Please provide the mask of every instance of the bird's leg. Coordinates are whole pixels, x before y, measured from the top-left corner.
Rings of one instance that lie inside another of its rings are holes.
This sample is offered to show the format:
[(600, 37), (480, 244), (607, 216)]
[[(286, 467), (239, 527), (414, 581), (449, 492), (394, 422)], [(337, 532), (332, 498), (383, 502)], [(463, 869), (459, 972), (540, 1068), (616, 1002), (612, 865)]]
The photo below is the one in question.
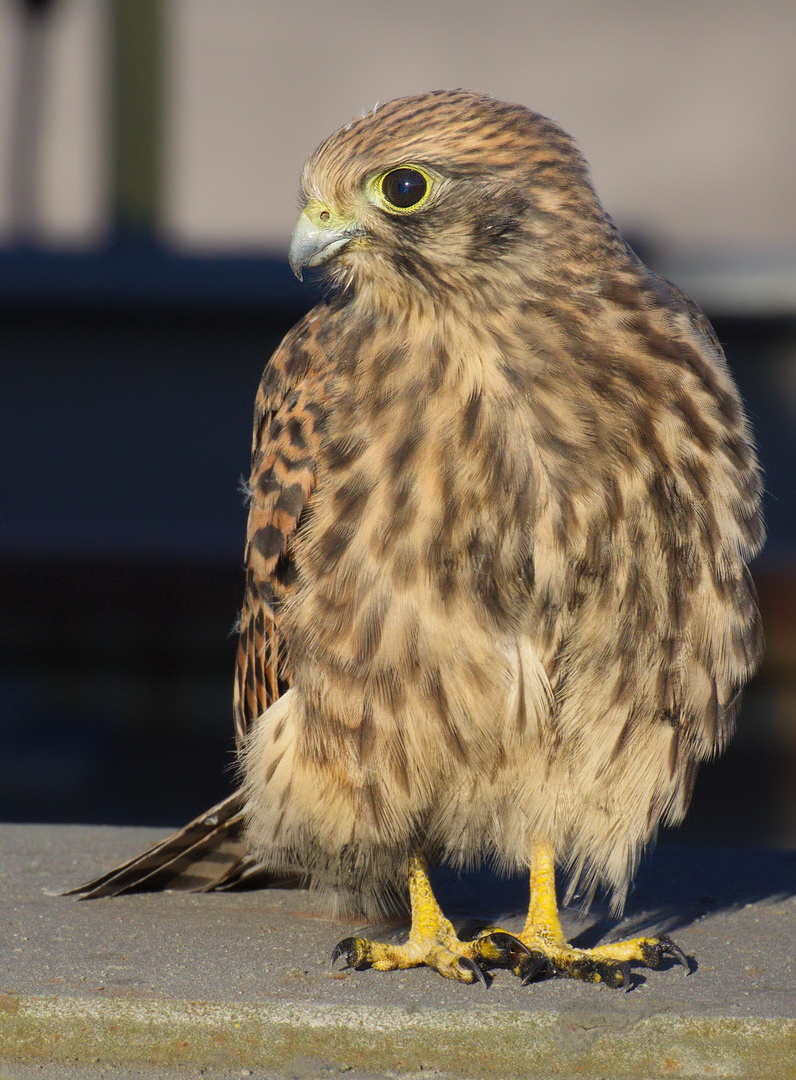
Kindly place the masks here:
[(631, 963), (637, 963), (650, 968), (658, 968), (665, 956), (672, 956), (689, 971), (688, 961), (683, 952), (667, 936), (638, 938), (610, 944), (591, 949), (578, 949), (567, 943), (559, 919), (556, 892), (553, 848), (546, 844), (534, 844), (531, 851), (530, 902), (525, 926), (517, 938), (530, 952), (514, 951), (509, 936), (499, 931), (487, 930), (484, 935), (495, 939), (495, 944), (503, 949), (503, 957), (494, 966), (508, 966), (524, 981), (530, 981), (538, 969), (529, 967), (529, 953), (535, 957), (541, 954), (546, 958), (549, 970), (573, 978), (596, 983), (602, 982), (611, 987), (629, 988)]
[[(356, 937), (346, 938), (337, 945), (332, 955), (332, 963), (344, 956), (347, 967), (358, 969), (370, 967), (384, 971), (428, 965), (445, 977), (468, 983), (478, 981), (487, 984), (481, 965), (490, 963), (493, 957), (502, 955), (501, 948), (506, 948), (502, 938), (511, 936), (495, 930), (492, 935), (475, 941), (460, 941), (456, 936), (453, 926), (440, 909), (432, 889), (425, 860), (421, 855), (414, 855), (409, 862), (409, 887), (411, 906), (411, 925), (408, 942), (400, 946)], [(524, 947), (512, 939), (514, 946), (520, 954), (524, 952)]]

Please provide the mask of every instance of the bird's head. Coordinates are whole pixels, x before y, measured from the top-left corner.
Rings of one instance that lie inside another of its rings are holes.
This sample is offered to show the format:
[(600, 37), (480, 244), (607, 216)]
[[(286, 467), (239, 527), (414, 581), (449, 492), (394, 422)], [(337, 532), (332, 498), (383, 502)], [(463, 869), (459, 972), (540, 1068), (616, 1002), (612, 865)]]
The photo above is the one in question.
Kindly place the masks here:
[(471, 91), (438, 91), (390, 101), (340, 129), (317, 149), (303, 169), (301, 192), (303, 210), (290, 241), (290, 264), (300, 278), (305, 267), (325, 266), (336, 283), (374, 292), (386, 300), (405, 298), (407, 293), (449, 297), (458, 290), (489, 289), (491, 281), (500, 280), (503, 295), (513, 273), (524, 280), (556, 278), (556, 266), (563, 262), (576, 277), (587, 250), (610, 242), (611, 228), (589, 181), (586, 165), (569, 136), (553, 122), (521, 106), (504, 103)]

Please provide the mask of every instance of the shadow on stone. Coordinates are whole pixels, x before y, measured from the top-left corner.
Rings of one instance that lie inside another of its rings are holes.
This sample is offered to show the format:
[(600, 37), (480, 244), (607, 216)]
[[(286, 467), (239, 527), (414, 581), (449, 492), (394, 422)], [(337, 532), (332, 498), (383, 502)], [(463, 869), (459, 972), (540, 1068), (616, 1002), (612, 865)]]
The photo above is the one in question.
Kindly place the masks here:
[[(621, 919), (611, 916), (608, 902), (597, 898), (587, 914), (588, 925), (578, 930), (572, 942), (582, 948), (592, 947), (621, 926), (622, 938), (653, 933), (672, 933), (706, 915), (739, 908), (759, 902), (777, 902), (796, 894), (796, 852), (782, 850), (697, 848), (671, 845), (651, 849), (645, 856), (637, 874)], [(525, 917), (528, 901), (528, 883), (526, 877), (501, 878), (486, 871), (458, 874), (449, 870), (439, 870), (433, 875), (440, 902), (464, 937), (478, 926)], [(580, 914), (576, 901), (569, 910), (569, 914)]]

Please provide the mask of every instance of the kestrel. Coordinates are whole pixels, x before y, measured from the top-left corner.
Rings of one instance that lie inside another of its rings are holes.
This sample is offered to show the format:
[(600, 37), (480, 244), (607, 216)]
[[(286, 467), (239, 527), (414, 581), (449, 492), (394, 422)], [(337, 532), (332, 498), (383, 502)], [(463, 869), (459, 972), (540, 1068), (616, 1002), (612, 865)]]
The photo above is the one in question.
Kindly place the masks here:
[[(620, 909), (639, 856), (661, 822), (678, 823), (686, 811), (698, 764), (721, 750), (731, 734), (742, 688), (759, 664), (763, 638), (747, 562), (762, 546), (761, 479), (740, 399), (712, 329), (693, 301), (645, 267), (622, 240), (595, 194), (584, 159), (559, 126), (526, 108), (465, 91), (419, 94), (382, 105), (337, 131), (310, 156), (301, 179), (301, 214), (289, 247), (293, 270), (322, 266), (333, 288), (284, 339), (265, 371), (256, 403), (245, 595), (234, 698), (242, 774), (242, 790), (164, 844), (96, 884), (95, 892), (117, 891), (144, 879), (227, 884), (257, 865), (277, 874), (300, 870), (319, 886), (334, 886), (377, 910), (409, 885), (413, 926), (404, 946), (348, 937), (334, 951), (353, 967), (405, 968), (424, 964), (465, 983), (484, 978), (483, 970), (504, 965), (525, 979), (551, 971), (613, 986), (628, 985), (630, 962), (656, 968), (665, 954), (686, 960), (668, 938), (643, 938), (584, 951), (567, 944), (558, 921), (554, 865), (568, 869), (571, 890), (606, 887)], [(531, 870), (528, 922), (518, 936), (491, 927), (473, 941), (460, 941), (433, 898), (427, 863)], [(231, 864), (225, 854), (239, 842), (244, 821), (246, 854)]]

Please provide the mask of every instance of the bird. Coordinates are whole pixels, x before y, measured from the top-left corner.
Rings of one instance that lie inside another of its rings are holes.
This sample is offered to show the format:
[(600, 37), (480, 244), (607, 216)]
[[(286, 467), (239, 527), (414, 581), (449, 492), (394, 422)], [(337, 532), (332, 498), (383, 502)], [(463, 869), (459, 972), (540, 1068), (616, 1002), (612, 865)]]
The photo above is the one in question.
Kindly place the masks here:
[[(224, 887), (254, 873), (299, 874), (378, 913), (409, 892), (412, 926), (403, 945), (348, 936), (333, 951), (348, 967), (388, 970), (425, 966), (462, 983), (475, 983), (502, 966), (527, 982), (550, 973), (627, 988), (632, 964), (656, 968), (669, 956), (689, 967), (683, 952), (665, 935), (582, 949), (567, 943), (559, 919), (556, 870), (568, 875), (567, 899), (605, 889), (619, 914), (641, 854), (662, 824), (677, 824), (686, 812), (699, 764), (721, 751), (732, 734), (742, 689), (759, 664), (764, 643), (749, 562), (762, 547), (761, 478), (750, 427), (720, 344), (698, 305), (639, 261), (603, 208), (576, 143), (556, 123), (527, 108), (466, 89), (419, 93), (381, 104), (338, 129), (311, 154), (301, 174), (300, 213), (288, 253), (295, 274), (316, 268), (327, 284), (326, 296), (288, 333), (266, 367), (255, 405), (245, 587), (233, 699), (242, 780), (235, 794), (160, 846), (83, 888), (95, 895), (148, 881)], [(530, 905), (522, 932), (491, 926), (462, 941), (434, 897), (429, 867), (442, 864), (530, 874)]]

